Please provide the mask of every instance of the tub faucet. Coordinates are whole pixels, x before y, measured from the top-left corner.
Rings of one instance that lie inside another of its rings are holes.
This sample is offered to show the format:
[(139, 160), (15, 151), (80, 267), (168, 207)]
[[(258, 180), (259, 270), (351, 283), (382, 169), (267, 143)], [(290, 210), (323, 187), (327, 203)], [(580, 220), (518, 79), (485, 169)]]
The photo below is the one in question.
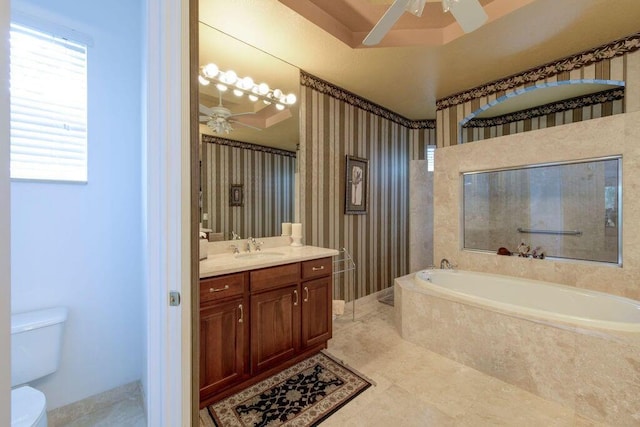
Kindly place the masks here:
[(456, 267), (455, 265), (451, 263), (448, 259), (444, 258), (443, 258), (440, 263), (440, 269), (452, 269)]

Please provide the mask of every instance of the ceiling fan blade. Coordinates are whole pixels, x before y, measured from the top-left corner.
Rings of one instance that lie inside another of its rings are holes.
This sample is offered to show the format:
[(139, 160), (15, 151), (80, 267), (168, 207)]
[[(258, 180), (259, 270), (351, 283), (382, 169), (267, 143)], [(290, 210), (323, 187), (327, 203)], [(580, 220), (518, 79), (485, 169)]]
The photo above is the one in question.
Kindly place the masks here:
[(466, 34), (477, 29), (487, 21), (488, 17), (478, 0), (462, 0), (450, 3), (450, 11)]
[(232, 120), (231, 123), (236, 124), (249, 128), (259, 131), (263, 130), (261, 128), (246, 124), (236, 120)]
[(211, 117), (206, 115), (203, 115), (199, 116), (199, 121), (205, 122), (210, 120), (211, 118)]
[(212, 109), (202, 104), (199, 104), (199, 112), (210, 116), (212, 113)]
[(396, 22), (404, 12), (411, 0), (395, 0), (394, 2), (376, 24), (363, 41), (363, 45), (370, 46), (378, 44)]
[(229, 116), (227, 117), (230, 118), (239, 116), (248, 115), (254, 115), (257, 113), (255, 112), (244, 112), (242, 113), (236, 113), (232, 114)]

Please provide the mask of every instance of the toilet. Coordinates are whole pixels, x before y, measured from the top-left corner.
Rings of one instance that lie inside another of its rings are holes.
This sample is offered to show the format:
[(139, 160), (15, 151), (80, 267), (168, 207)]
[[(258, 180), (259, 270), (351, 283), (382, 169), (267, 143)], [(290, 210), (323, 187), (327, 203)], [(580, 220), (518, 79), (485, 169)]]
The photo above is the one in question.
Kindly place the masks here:
[(46, 404), (46, 398), (43, 392), (26, 385), (30, 382), (55, 372), (59, 365), (61, 350), (63, 328), (67, 317), (67, 309), (63, 307), (57, 307), (22, 313), (12, 314), (11, 319), (11, 373), (12, 377), (11, 404), (11, 427), (47, 427)]

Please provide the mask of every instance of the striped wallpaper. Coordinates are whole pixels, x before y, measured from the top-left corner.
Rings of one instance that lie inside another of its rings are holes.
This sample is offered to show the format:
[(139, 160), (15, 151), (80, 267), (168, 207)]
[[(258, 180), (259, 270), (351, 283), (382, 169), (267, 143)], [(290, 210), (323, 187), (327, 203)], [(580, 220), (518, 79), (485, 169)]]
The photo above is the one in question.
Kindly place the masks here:
[[(301, 217), (305, 244), (339, 249), (345, 247), (352, 255), (357, 267), (355, 271), (336, 276), (334, 283), (334, 298), (349, 300), (362, 297), (392, 286), (394, 278), (408, 273), (409, 173), (409, 161), (413, 159), (426, 159), (426, 145), (435, 144), (435, 127), (432, 121), (421, 121), (422, 128), (413, 128), (414, 124), (395, 117), (388, 110), (380, 114), (377, 106), (316, 78), (303, 73), (301, 95), (300, 185), (303, 190), (300, 195)], [(344, 215), (346, 155), (361, 157), (369, 160), (368, 214), (363, 215)], [(355, 283), (355, 293), (351, 290)]]
[[(231, 231), (234, 231), (244, 238), (251, 237), (260, 237), (280, 235), (281, 222), (292, 222), (294, 209), (294, 179), (296, 163), (295, 153), (238, 142), (202, 134), (201, 171), (202, 201), (202, 212), (208, 214), (209, 219), (203, 222), (203, 226), (217, 232), (223, 232), (225, 240), (231, 239)], [(244, 191), (244, 206), (230, 206), (230, 184), (242, 184)]]
[(492, 137), (516, 132), (529, 126), (541, 128), (620, 112), (631, 112), (628, 102), (637, 103), (636, 99), (640, 94), (640, 89), (635, 82), (630, 85), (626, 75), (637, 66), (640, 46), (640, 32), (633, 35), (600, 47), (587, 51), (511, 76), (438, 100), (436, 117), (437, 131), (437, 147), (456, 145), (459, 140), (473, 138), (486, 139), (485, 131), (470, 134), (465, 129), (466, 135), (459, 135), (459, 122), (483, 106), (501, 97), (541, 83), (586, 79), (600, 79), (627, 82), (625, 100), (619, 103), (614, 102), (590, 109), (584, 110), (580, 108), (539, 118), (529, 123), (516, 123), (487, 131)]

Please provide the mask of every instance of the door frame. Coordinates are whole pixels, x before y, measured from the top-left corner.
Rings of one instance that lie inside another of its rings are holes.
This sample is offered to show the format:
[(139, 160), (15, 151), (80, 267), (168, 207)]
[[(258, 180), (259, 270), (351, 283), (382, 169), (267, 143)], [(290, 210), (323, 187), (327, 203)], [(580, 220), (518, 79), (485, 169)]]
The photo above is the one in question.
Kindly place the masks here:
[[(197, 279), (197, 241), (191, 237), (197, 235), (197, 226), (193, 220), (196, 215), (191, 207), (194, 184), (192, 180), (192, 154), (198, 147), (191, 142), (198, 137), (192, 130), (191, 118), (192, 104), (198, 100), (193, 100), (191, 74), (193, 52), (190, 44), (193, 38), (192, 29), (197, 21), (197, 0), (146, 0), (144, 13), (143, 106), (143, 191), (146, 202), (144, 210), (145, 232), (146, 301), (147, 305), (146, 380), (147, 425), (172, 427), (197, 425), (198, 420), (192, 392), (192, 327), (191, 294), (192, 282)], [(169, 306), (169, 291), (180, 291), (182, 303), (178, 306)]]

